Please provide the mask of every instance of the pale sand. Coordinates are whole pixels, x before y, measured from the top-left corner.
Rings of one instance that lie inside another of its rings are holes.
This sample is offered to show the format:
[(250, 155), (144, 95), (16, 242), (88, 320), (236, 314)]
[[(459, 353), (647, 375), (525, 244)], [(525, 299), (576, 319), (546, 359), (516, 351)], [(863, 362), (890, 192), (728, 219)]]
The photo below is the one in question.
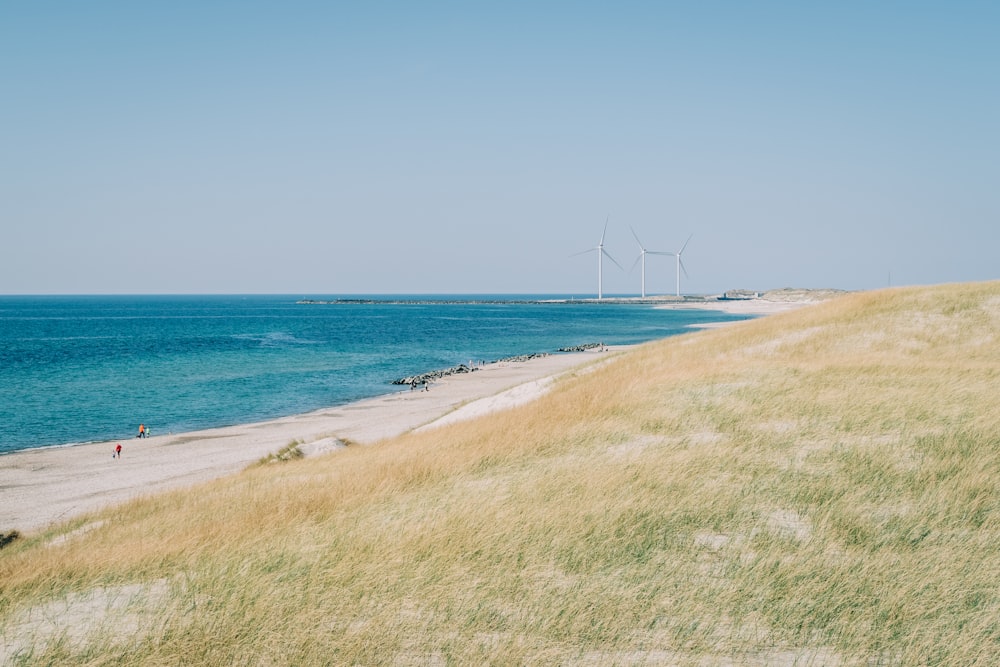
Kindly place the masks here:
[[(722, 311), (732, 314), (765, 315), (788, 311), (806, 306), (819, 301), (773, 301), (762, 299), (689, 301), (685, 302), (665, 303), (654, 307), (660, 309), (696, 309)], [(719, 324), (728, 324), (728, 321)]]
[[(692, 309), (711, 310), (750, 316), (763, 316), (793, 310), (819, 302), (823, 300), (818, 298), (814, 300), (805, 299), (781, 301), (762, 298), (752, 299), (726, 299), (722, 300), (712, 299), (701, 301), (668, 302), (654, 307), (660, 309)], [(735, 322), (715, 322), (709, 323), (688, 325), (692, 328), (711, 329), (726, 326)]]
[[(572, 368), (606, 357), (608, 353), (590, 352), (551, 355), (526, 361), (490, 364), (472, 373), (448, 376), (435, 382), (428, 391), (411, 391), (408, 387), (387, 395), (304, 414), (264, 422), (179, 434), (65, 447), (26, 450), (0, 456), (0, 533), (12, 530), (27, 532), (42, 529), (50, 524), (137, 497), (207, 481), (239, 471), (297, 440), (308, 456), (335, 450), (343, 439), (367, 445), (435, 422), (439, 425), (500, 410), (533, 400), (545, 392), (554, 378)], [(112, 459), (112, 450), (119, 441), (123, 448), (121, 459)]]

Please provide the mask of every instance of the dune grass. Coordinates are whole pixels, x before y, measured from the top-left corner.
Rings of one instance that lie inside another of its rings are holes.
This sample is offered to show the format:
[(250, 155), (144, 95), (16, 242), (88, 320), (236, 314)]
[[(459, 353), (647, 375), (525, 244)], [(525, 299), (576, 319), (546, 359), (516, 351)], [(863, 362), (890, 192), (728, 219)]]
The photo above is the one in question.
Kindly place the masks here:
[[(1000, 655), (1000, 409), (1000, 282), (857, 293), (801, 310), (643, 345), (583, 374), (565, 379), (539, 401), (504, 413), (325, 456), (251, 468), (231, 478), (137, 502), (16, 541), (0, 552), (0, 659), (13, 664), (368, 664), (989, 665)], [(94, 527), (57, 545), (52, 538), (89, 525)]]
[(300, 448), (303, 443), (298, 440), (293, 440), (288, 444), (279, 450), (261, 458), (257, 463), (261, 465), (266, 465), (276, 463), (280, 463), (303, 458), (304, 454)]

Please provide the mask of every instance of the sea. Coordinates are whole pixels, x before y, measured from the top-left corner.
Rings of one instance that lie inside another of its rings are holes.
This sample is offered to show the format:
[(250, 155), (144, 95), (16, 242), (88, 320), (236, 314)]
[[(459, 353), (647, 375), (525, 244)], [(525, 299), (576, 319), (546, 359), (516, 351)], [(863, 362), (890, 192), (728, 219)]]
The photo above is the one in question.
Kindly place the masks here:
[(134, 437), (141, 422), (155, 435), (261, 421), (343, 404), (401, 390), (392, 380), (463, 364), (476, 364), (586, 344), (628, 345), (688, 332), (691, 325), (747, 318), (716, 311), (657, 309), (649, 304), (578, 300), (557, 295), (353, 295), (349, 297), (310, 295), (0, 296), (0, 453)]

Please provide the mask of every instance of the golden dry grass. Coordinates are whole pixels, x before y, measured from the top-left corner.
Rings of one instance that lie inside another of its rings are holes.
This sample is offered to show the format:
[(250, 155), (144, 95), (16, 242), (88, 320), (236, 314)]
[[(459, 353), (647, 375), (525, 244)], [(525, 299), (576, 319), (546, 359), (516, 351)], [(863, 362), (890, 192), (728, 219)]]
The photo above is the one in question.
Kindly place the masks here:
[[(1000, 655), (1000, 493), (1000, 411), (993, 406), (1000, 387), (1000, 282), (858, 293), (802, 310), (652, 343), (563, 382), (534, 404), (477, 420), (322, 457), (259, 467), (196, 489), (166, 494), (64, 526), (0, 551), (0, 621), (5, 659), (14, 664), (370, 664), (989, 665)], [(52, 537), (75, 530), (78, 536), (53, 546)]]

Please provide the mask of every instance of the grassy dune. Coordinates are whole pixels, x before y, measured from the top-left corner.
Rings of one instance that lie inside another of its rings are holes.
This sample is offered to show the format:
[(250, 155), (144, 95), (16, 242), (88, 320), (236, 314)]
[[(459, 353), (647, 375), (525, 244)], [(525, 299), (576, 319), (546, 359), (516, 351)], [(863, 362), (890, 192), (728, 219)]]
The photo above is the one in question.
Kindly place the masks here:
[(0, 657), (13, 664), (368, 664), (991, 665), (1000, 657), (1000, 408), (1000, 282), (857, 293), (806, 309), (647, 344), (557, 384), (555, 390), (531, 405), (466, 423), (317, 458), (264, 466), (192, 490), (167, 494), (74, 522), (0, 550)]

